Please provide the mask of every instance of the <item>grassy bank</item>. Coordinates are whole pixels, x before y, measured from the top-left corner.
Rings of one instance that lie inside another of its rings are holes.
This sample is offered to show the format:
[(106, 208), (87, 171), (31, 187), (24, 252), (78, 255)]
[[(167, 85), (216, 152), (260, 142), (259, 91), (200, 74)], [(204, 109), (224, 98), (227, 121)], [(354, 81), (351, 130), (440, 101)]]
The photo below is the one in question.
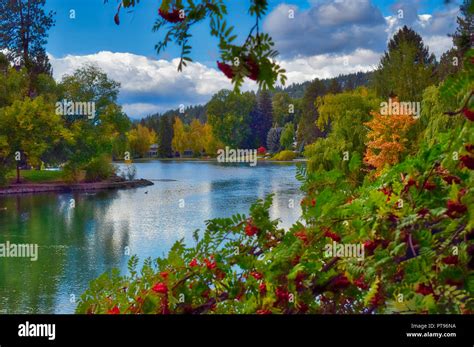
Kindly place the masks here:
[[(47, 183), (58, 182), (63, 180), (63, 171), (35, 170), (21, 170), (20, 173), (22, 182), (37, 183)], [(13, 182), (16, 180), (16, 171), (14, 170), (7, 175), (7, 178)]]

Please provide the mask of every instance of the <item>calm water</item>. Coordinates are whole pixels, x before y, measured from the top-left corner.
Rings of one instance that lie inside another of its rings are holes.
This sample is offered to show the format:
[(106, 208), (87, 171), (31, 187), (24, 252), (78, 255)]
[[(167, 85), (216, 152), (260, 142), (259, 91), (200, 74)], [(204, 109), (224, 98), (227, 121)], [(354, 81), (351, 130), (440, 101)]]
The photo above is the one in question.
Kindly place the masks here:
[[(73, 313), (76, 305), (70, 302), (71, 295), (80, 296), (90, 281), (111, 268), (118, 267), (125, 273), (129, 256), (125, 255), (127, 248), (142, 259), (164, 255), (176, 240), (183, 238), (191, 246), (193, 230), (205, 228), (205, 220), (240, 213), (248, 214), (248, 209), (252, 202), (270, 193), (275, 193), (271, 216), (282, 220), (281, 226), (291, 225), (300, 215), (299, 201), (302, 195), (295, 177), (295, 166), (288, 164), (259, 164), (255, 167), (245, 166), (227, 166), (206, 162), (155, 162), (137, 163), (137, 177), (153, 180), (156, 185), (138, 189), (90, 194), (85, 193), (69, 194), (46, 194), (0, 197), (0, 243), (35, 243), (39, 245), (39, 258), (35, 263), (26, 258), (0, 258), (0, 313)], [(294, 198), (295, 208), (289, 208), (289, 200)], [(71, 198), (75, 200), (75, 208), (70, 207)]]

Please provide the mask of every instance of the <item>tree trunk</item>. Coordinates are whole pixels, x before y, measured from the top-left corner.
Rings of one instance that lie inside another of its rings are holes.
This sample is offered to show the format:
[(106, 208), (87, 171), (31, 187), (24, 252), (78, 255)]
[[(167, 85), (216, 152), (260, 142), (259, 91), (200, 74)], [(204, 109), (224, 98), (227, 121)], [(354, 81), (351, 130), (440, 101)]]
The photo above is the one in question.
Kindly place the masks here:
[(17, 162), (16, 169), (17, 176), (16, 183), (18, 183), (19, 185), (20, 181), (20, 164), (21, 163)]

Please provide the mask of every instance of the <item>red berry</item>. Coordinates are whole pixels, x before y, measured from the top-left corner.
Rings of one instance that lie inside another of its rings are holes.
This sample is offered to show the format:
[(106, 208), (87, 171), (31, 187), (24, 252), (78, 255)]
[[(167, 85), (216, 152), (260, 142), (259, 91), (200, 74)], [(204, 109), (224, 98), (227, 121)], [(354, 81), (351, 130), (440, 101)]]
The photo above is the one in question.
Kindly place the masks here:
[(469, 169), (474, 170), (474, 157), (473, 157), (469, 155), (464, 155), (460, 157), (460, 161), (462, 162), (462, 167), (465, 167)]
[(183, 11), (182, 13), (180, 9), (174, 8), (169, 12), (164, 12), (161, 8), (157, 11), (162, 18), (171, 23), (176, 23), (184, 21), (185, 17)]
[(252, 236), (256, 235), (259, 231), (259, 229), (255, 226), (253, 225), (251, 221), (248, 221), (245, 228), (245, 234), (248, 236)]
[(198, 266), (198, 263), (196, 259), (194, 258), (189, 264), (190, 267), (194, 267)]
[(443, 263), (449, 265), (457, 265), (458, 263), (458, 256), (452, 255), (450, 256), (444, 257), (442, 260)]
[(221, 70), (224, 74), (224, 75), (230, 79), (232, 79), (234, 76), (235, 75), (231, 65), (221, 62), (217, 61), (217, 65), (220, 71)]
[(455, 218), (460, 216), (465, 213), (466, 213), (467, 209), (467, 206), (463, 204), (458, 201), (453, 200), (449, 200), (447, 203), (447, 210), (446, 214), (451, 218)]
[(354, 285), (358, 286), (357, 287), (365, 290), (368, 289), (368, 285), (366, 284), (364, 280), (364, 276), (362, 274), (358, 279), (354, 280)]
[(461, 183), (461, 179), (459, 177), (452, 175), (448, 175), (443, 177), (443, 180), (449, 184), (455, 184), (453, 183), (459, 184)]
[(215, 269), (217, 265), (215, 261), (210, 261), (210, 260), (206, 258), (203, 260), (206, 266), (209, 270), (211, 270)]
[(434, 183), (430, 181), (426, 181), (424, 185), (424, 189), (429, 190), (427, 191), (431, 191), (435, 189), (436, 188), (436, 184), (434, 184)]
[(256, 313), (260, 315), (264, 315), (271, 314), (273, 313), (269, 310), (267, 309), (259, 309), (261, 310), (257, 310)]
[(367, 251), (368, 255), (372, 255), (374, 252), (374, 251), (378, 245), (378, 243), (374, 241), (371, 240), (364, 242), (364, 248), (366, 253)]
[(307, 235), (305, 230), (302, 230), (294, 233), (295, 236), (306, 244), (308, 241)]
[(258, 272), (254, 271), (255, 272), (251, 272), (251, 276), (255, 278), (257, 280), (259, 280), (263, 278), (263, 274), (262, 274)]
[(166, 294), (168, 292), (168, 288), (166, 284), (164, 283), (157, 283), (153, 286), (152, 290), (157, 293), (164, 294)]
[(473, 153), (474, 151), (474, 144), (467, 144), (466, 143), (465, 148), (469, 153)]
[(474, 111), (470, 110), (466, 107), (465, 106), (462, 111), (465, 117), (471, 121), (474, 121)]
[(120, 314), (120, 310), (117, 306), (116, 304), (113, 308), (108, 310), (107, 313), (110, 314)]
[(340, 242), (341, 241), (341, 237), (337, 234), (331, 231), (329, 230), (331, 229), (326, 229), (325, 233), (324, 231), (324, 236), (330, 238), (334, 241), (336, 242)]
[(433, 290), (431, 287), (431, 286), (420, 283), (415, 291), (418, 293), (426, 296), (427, 295), (433, 294)]
[(259, 71), (260, 71), (258, 64), (256, 63), (252, 57), (248, 57), (245, 61), (245, 65), (249, 73), (247, 76), (249, 79), (253, 80), (257, 80), (259, 75)]
[(164, 278), (165, 279), (167, 279), (169, 275), (170, 274), (166, 271), (164, 271), (160, 273), (160, 276)]
[(278, 287), (275, 292), (276, 295), (279, 302), (287, 302), (289, 299), (289, 295), (288, 291), (287, 291), (283, 288), (282, 287)]
[(263, 282), (259, 284), (259, 291), (261, 295), (265, 295), (267, 291), (267, 288), (265, 283)]
[(330, 286), (334, 289), (343, 289), (347, 288), (350, 284), (350, 283), (348, 279), (345, 275), (338, 275), (332, 279), (330, 283)]

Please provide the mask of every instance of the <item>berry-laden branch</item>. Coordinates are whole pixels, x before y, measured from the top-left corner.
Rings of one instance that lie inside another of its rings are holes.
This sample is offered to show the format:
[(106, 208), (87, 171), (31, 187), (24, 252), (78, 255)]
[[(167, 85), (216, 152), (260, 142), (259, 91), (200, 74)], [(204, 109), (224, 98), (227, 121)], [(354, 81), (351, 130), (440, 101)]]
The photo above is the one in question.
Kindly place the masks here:
[[(232, 80), (235, 91), (239, 91), (245, 78), (256, 81), (261, 89), (273, 88), (279, 81), (283, 86), (286, 81), (285, 71), (275, 62), (278, 52), (274, 48), (274, 42), (268, 34), (261, 33), (259, 24), (261, 19), (268, 10), (268, 0), (252, 0), (249, 9), (249, 14), (255, 17), (255, 23), (250, 30), (246, 39), (242, 45), (232, 43), (237, 39), (237, 35), (233, 34), (233, 27), (229, 26), (225, 18), (227, 14), (227, 6), (223, 0), (203, 0), (196, 4), (193, 0), (163, 0), (158, 9), (158, 17), (153, 27), (153, 31), (166, 30), (163, 39), (154, 46), (158, 54), (165, 50), (169, 43), (173, 42), (181, 48), (180, 59), (178, 66), (178, 71), (182, 71), (183, 67), (187, 66), (187, 62), (192, 62), (190, 39), (192, 37), (191, 30), (194, 25), (209, 18), (211, 36), (218, 38), (221, 60), (217, 62), (217, 67), (227, 77)], [(120, 8), (128, 8), (137, 6), (140, 0), (121, 0), (114, 18), (115, 24), (120, 25)]]
[(469, 106), (470, 101), (474, 94), (474, 91), (472, 91), (466, 99), (464, 105), (457, 111), (448, 111), (443, 114), (450, 116), (454, 116), (458, 115), (462, 113), (465, 117), (471, 121), (474, 121), (474, 110), (470, 110), (468, 106)]

